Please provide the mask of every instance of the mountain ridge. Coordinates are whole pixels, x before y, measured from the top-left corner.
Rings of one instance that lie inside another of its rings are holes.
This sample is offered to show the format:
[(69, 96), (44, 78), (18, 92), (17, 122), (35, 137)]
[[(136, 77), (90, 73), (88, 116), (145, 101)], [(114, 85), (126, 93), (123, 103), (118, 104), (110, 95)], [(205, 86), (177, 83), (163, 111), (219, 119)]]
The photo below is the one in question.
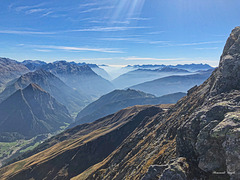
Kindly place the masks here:
[(76, 64), (72, 64), (65, 61), (58, 61), (56, 62), (50, 63), (46, 65), (43, 65), (42, 68), (43, 69), (52, 73), (58, 77), (65, 83), (69, 86), (75, 89), (88, 95), (97, 97), (102, 95), (114, 89), (113, 85), (107, 80), (98, 75), (87, 65), (80, 66)]
[(101, 97), (87, 106), (81, 111), (79, 112), (77, 116), (74, 124), (84, 123), (88, 123), (118, 111), (125, 108), (136, 105), (146, 105), (167, 104), (172, 104), (176, 103), (179, 99), (186, 95), (185, 93), (178, 93), (166, 95), (161, 97), (157, 97), (151, 94), (148, 94), (143, 92), (130, 89), (126, 89), (128, 90), (115, 90)]
[(41, 69), (33, 72), (30, 72), (21, 76), (11, 84), (5, 88), (5, 89), (0, 95), (0, 102), (8, 97), (12, 94), (19, 89), (22, 89), (26, 87), (30, 84), (33, 83), (37, 84), (50, 94), (61, 103), (67, 107), (71, 112), (78, 112), (83, 107), (87, 104), (86, 103), (90, 101), (85, 95), (78, 92), (69, 87), (57, 77), (51, 73)]
[(47, 133), (56, 131), (60, 129), (60, 126), (64, 126), (64, 122), (69, 123), (73, 121), (67, 110), (64, 106), (59, 103), (53, 98), (44, 90), (36, 84), (30, 83), (26, 88), (22, 90), (22, 89), (18, 90), (8, 98), (0, 104), (1, 119), (0, 125), (1, 133), (5, 132), (9, 132), (13, 133), (16, 132), (28, 138), (33, 137), (42, 133)]
[(175, 93), (176, 91), (187, 92), (187, 90), (196, 85), (200, 85), (202, 83), (207, 79), (208, 79), (212, 72), (212, 70), (207, 70), (209, 71), (205, 71), (194, 74), (186, 75), (175, 75), (161, 78), (135, 85), (130, 87), (130, 88), (142, 91), (153, 94), (159, 96), (161, 96), (165, 94)]

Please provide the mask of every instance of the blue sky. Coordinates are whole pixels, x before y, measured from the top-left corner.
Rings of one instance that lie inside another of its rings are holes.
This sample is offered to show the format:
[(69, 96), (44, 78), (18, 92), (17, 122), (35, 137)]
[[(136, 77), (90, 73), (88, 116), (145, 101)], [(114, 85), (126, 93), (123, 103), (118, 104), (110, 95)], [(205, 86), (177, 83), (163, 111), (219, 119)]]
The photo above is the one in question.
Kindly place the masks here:
[(169, 0), (68, 0), (55, 0), (43, 1), (26, 0), (22, 1), (16, 0), (1, 0), (0, 23), (0, 56), (12, 58), (21, 61), (27, 59), (42, 60), (50, 62), (57, 60), (63, 60), (93, 63), (100, 64), (123, 65), (130, 64), (162, 64), (195, 63), (208, 63), (214, 66), (217, 66), (225, 42), (231, 31), (234, 27), (239, 25), (240, 13), (239, 14), (240, 0)]

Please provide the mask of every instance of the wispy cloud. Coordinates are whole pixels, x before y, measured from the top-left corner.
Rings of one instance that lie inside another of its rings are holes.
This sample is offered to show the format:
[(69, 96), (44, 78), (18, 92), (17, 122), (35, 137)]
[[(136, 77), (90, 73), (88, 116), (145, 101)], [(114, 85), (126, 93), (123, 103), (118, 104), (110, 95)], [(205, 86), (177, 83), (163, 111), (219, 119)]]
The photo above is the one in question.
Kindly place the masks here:
[(41, 16), (44, 17), (54, 13), (53, 11), (50, 11), (45, 13)]
[(147, 21), (152, 19), (150, 18), (145, 18), (137, 17), (133, 17), (131, 18), (127, 18), (130, 20), (134, 20), (143, 21)]
[[(165, 42), (161, 43), (161, 40), (160, 42), (159, 40), (160, 44), (164, 44), (163, 45), (158, 47), (169, 47), (184, 46), (195, 46), (202, 45), (213, 44), (217, 44), (225, 42), (223, 41), (212, 41), (200, 42), (186, 43), (182, 43), (178, 44)], [(155, 43), (155, 44), (159, 44), (159, 43)]]
[(172, 41), (149, 41), (149, 44), (161, 44), (170, 45), (168, 44)]
[(46, 32), (32, 31), (24, 31), (10, 30), (0, 30), (0, 34), (11, 34), (26, 35), (45, 35), (56, 34), (56, 32)]
[(45, 49), (34, 49), (35, 51), (42, 52), (51, 52), (51, 50)]
[(55, 32), (51, 32), (35, 31), (17, 30), (0, 30), (0, 34), (11, 34), (28, 35), (44, 35), (59, 34), (63, 33), (80, 32), (107, 32), (122, 31), (126, 31), (132, 29), (137, 29), (148, 28), (146, 27), (95, 27), (86, 29), (68, 30)]
[(219, 47), (205, 47), (203, 48), (196, 48), (194, 49), (201, 50), (210, 50), (219, 49)]
[(99, 48), (83, 47), (77, 47), (67, 46), (63, 46), (47, 45), (34, 45), (32, 46), (39, 49), (48, 50), (58, 50), (75, 51), (75, 52), (82, 51), (87, 51), (96, 52), (113, 53), (124, 53), (124, 52), (118, 49), (114, 48)]
[(176, 45), (180, 46), (192, 46), (201, 45), (212, 44), (216, 44), (224, 42), (222, 41), (209, 41), (205, 42), (197, 42), (191, 43), (179, 44)]
[(152, 35), (156, 35), (164, 33), (166, 31), (152, 31), (154, 32), (149, 32), (145, 34)]
[(35, 13), (44, 12), (48, 11), (50, 9), (44, 9), (38, 8), (36, 9), (31, 9), (26, 11), (25, 13), (27, 14), (31, 14)]
[(82, 13), (89, 13), (95, 11), (99, 11), (103, 10), (112, 9), (115, 7), (113, 6), (102, 6), (104, 7), (99, 7), (87, 9), (79, 12)]
[(74, 31), (78, 32), (76, 31), (85, 32), (103, 32), (118, 31), (124, 31), (132, 29), (140, 29), (149, 28), (147, 27), (128, 27), (121, 26), (117, 27), (96, 27), (84, 29), (72, 30), (70, 30), (74, 32)]
[(98, 5), (98, 3), (85, 3), (87, 4), (82, 4), (78, 6), (80, 7), (86, 7)]
[(99, 38), (99, 40), (108, 41), (125, 41), (139, 43), (144, 43), (145, 41), (139, 38), (135, 38), (123, 37), (107, 37), (105, 38)]
[(130, 21), (111, 21), (111, 23), (116, 24), (130, 24)]
[[(20, 11), (29, 10), (27, 9), (32, 9), (44, 6), (46, 4), (43, 3), (38, 4), (29, 6), (21, 6), (15, 7), (15, 10), (19, 12)], [(10, 7), (13, 8), (13, 5)]]

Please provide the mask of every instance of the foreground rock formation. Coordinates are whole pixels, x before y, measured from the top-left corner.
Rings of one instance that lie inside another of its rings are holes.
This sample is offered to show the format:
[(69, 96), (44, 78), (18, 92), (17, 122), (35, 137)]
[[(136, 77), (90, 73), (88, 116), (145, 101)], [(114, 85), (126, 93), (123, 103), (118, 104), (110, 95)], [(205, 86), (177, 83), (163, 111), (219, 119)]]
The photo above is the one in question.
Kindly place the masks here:
[(74, 128), (50, 140), (36, 149), (33, 156), (26, 155), (27, 158), (0, 169), (1, 179), (85, 179), (93, 180), (112, 179), (123, 180), (121, 179), (165, 180), (174, 179), (181, 180), (209, 179), (240, 180), (240, 70), (240, 27), (236, 27), (232, 32), (227, 42), (222, 55), (219, 66), (212, 74), (210, 78), (201, 85), (194, 87), (188, 91), (188, 95), (178, 101), (178, 103), (170, 108), (154, 106), (148, 107), (141, 107), (120, 111), (113, 115), (108, 116), (91, 124), (85, 124)]

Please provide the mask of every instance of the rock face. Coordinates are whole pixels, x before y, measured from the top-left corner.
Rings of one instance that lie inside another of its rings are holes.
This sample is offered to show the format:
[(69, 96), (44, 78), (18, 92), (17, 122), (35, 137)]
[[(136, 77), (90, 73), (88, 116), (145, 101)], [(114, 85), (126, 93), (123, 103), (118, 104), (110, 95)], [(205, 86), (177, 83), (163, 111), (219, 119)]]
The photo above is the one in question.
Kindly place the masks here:
[(20, 89), (24, 89), (26, 87), (30, 84), (33, 83), (37, 84), (47, 92), (59, 102), (66, 106), (71, 113), (74, 112), (78, 112), (90, 101), (85, 95), (81, 94), (77, 91), (69, 87), (57, 77), (51, 73), (43, 70), (41, 70), (43, 69), (28, 73), (23, 75), (7, 86), (4, 91), (0, 94), (0, 102), (2, 101), (11, 95), (15, 92)]
[[(152, 106), (145, 109), (138, 109), (137, 114), (126, 113), (119, 111), (112, 119), (112, 115), (104, 118), (90, 124), (85, 124), (72, 129), (71, 136), (67, 131), (56, 137), (47, 145), (42, 147), (42, 151), (32, 156), (0, 169), (0, 178), (5, 179), (71, 179), (106, 180), (113, 179), (120, 180), (124, 179), (129, 180), (141, 179), (162, 180), (172, 179), (183, 180), (215, 180), (219, 179), (224, 180), (240, 180), (240, 174), (240, 99), (239, 74), (238, 70), (239, 66), (240, 44), (239, 40), (240, 36), (240, 26), (233, 30), (231, 35), (226, 44), (219, 66), (212, 74), (202, 85), (194, 87), (188, 91), (188, 95), (179, 100), (176, 104), (168, 109), (162, 109), (156, 106)], [(111, 151), (103, 148), (116, 141), (119, 143), (111, 147)], [(93, 126), (99, 123), (103, 123), (103, 126)], [(107, 153), (100, 156), (98, 151)], [(137, 112), (129, 108), (131, 112)], [(94, 156), (94, 162), (90, 158)], [(83, 168), (81, 167), (86, 164), (89, 164)], [(122, 137), (121, 142), (117, 140)], [(90, 151), (92, 156), (88, 156)], [(126, 121), (125, 125), (121, 124)], [(87, 142), (86, 146), (83, 145)]]
[(240, 70), (239, 72), (240, 66), (240, 27), (236, 27), (232, 32), (229, 38), (228, 39), (223, 51), (220, 62), (219, 67), (215, 74), (216, 74), (217, 78), (211, 90), (212, 92), (210, 93), (215, 94), (216, 94), (229, 91), (234, 89), (239, 90), (240, 88)]
[(177, 147), (179, 156), (183, 156), (191, 159), (192, 163), (196, 163), (198, 167), (205, 172), (215, 174), (215, 176), (226, 173), (233, 179), (240, 179), (240, 149), (239, 151), (240, 144), (239, 140), (240, 134), (239, 106), (240, 100), (240, 88), (239, 84), (240, 80), (240, 75), (239, 71), (240, 65), (240, 27), (236, 27), (232, 32), (228, 39), (222, 55), (219, 66), (213, 73), (211, 77), (193, 93), (203, 94), (205, 91), (207, 100), (206, 98), (200, 109), (199, 107), (178, 130)]
[(0, 93), (5, 84), (21, 75), (29, 71), (27, 67), (26, 67), (20, 63), (16, 61), (6, 58), (0, 58)]
[(180, 99), (187, 94), (183, 93), (178, 93), (166, 95), (161, 97), (157, 97), (153, 95), (149, 94), (143, 92), (130, 89), (126, 89), (128, 90), (115, 90), (101, 97), (97, 100), (87, 106), (81, 111), (79, 112), (75, 123), (73, 124), (79, 124), (88, 123), (108, 115), (116, 112), (127, 107), (133, 106), (136, 105), (146, 105), (167, 104), (174, 104)]
[[(64, 106), (59, 103), (46, 92), (35, 84), (31, 84), (23, 90), (19, 90), (12, 95), (0, 104), (0, 115), (1, 113), (0, 122), (0, 130), (1, 134), (8, 133), (16, 133), (26, 138), (30, 138), (40, 134), (54, 132), (61, 129), (59, 128), (65, 125), (65, 123), (71, 123), (72, 119), (67, 110)], [(7, 137), (1, 137), (1, 141), (7, 140)]]

